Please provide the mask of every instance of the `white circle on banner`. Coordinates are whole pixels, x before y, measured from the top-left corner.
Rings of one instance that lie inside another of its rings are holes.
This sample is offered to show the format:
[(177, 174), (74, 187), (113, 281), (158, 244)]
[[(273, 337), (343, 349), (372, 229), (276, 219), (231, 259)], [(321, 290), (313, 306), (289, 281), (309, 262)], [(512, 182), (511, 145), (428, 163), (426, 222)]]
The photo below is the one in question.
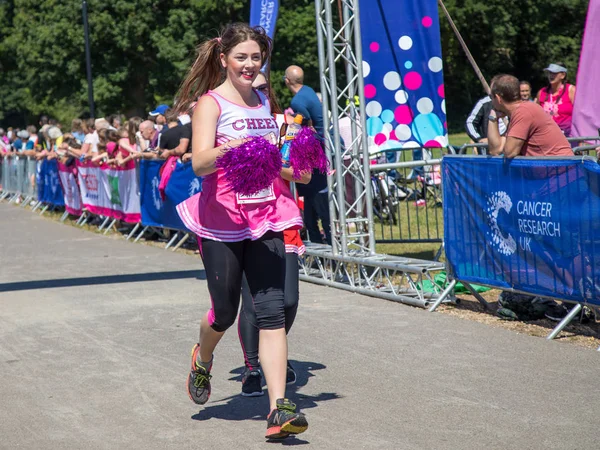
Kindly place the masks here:
[(367, 103), (365, 110), (367, 116), (372, 117), (379, 117), (382, 111), (382, 107), (380, 103), (376, 101), (371, 101)]
[(424, 98), (419, 99), (417, 103), (417, 110), (422, 114), (428, 114), (432, 112), (434, 107), (432, 100), (426, 97), (422, 97)]
[(403, 104), (407, 103), (408, 99), (408, 95), (406, 91), (402, 90), (400, 90), (395, 93), (395, 101), (399, 104)]
[(444, 114), (446, 114), (446, 104), (444, 99), (441, 104), (441, 108)]
[(389, 135), (393, 129), (393, 126), (389, 123), (384, 123), (381, 132), (384, 133), (389, 139)]
[(429, 70), (436, 73), (441, 71), (443, 67), (443, 63), (441, 58), (439, 57), (432, 57), (428, 63)]
[(396, 127), (395, 132), (397, 139), (401, 141), (405, 141), (409, 139), (412, 135), (411, 129), (408, 125), (402, 124), (401, 124)]
[(437, 136), (434, 140), (438, 142), (442, 147), (447, 147), (448, 145), (448, 138), (445, 136)]
[(362, 67), (363, 73), (363, 77), (367, 77), (370, 73), (370, 66), (368, 62), (364, 61), (363, 60)]
[(416, 149), (421, 148), (421, 144), (417, 143), (419, 142), (412, 141), (408, 141), (410, 142), (406, 142), (403, 146), (403, 148), (408, 149)]
[(399, 47), (403, 50), (408, 50), (412, 47), (413, 43), (412, 39), (408, 36), (405, 35), (400, 38), (398, 42)]
[(389, 90), (397, 90), (401, 85), (401, 81), (400, 76), (397, 72), (393, 71), (389, 71), (391, 72), (386, 73), (383, 79), (383, 83), (385, 87)]

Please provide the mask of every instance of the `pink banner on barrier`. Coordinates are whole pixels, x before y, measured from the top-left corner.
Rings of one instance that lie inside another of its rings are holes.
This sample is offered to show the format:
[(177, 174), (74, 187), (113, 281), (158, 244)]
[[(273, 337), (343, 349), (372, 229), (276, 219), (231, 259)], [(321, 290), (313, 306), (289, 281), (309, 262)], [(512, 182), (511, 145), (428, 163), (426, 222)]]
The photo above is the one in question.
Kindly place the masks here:
[(596, 76), (600, 71), (600, 0), (591, 0), (589, 5), (577, 77), (577, 88), (573, 113), (572, 136), (597, 136), (600, 125), (600, 91), (598, 87)]
[(77, 179), (77, 168), (75, 165), (69, 166), (59, 163), (58, 165), (60, 181), (63, 188), (65, 209), (70, 215), (79, 216), (82, 214), (82, 207), (80, 191)]
[(124, 167), (99, 166), (88, 162), (77, 162), (80, 189), (83, 206), (90, 212), (97, 215), (101, 215), (124, 221), (128, 223), (138, 223), (141, 219), (140, 197), (138, 191), (138, 183), (135, 162)]

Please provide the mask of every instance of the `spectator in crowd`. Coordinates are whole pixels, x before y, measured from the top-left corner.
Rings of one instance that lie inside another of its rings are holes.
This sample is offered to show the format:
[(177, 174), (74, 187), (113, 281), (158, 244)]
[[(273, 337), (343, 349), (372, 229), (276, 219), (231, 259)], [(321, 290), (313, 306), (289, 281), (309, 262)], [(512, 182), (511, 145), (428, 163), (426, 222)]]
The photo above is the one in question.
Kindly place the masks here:
[(83, 127), (83, 122), (80, 118), (76, 118), (72, 120), (71, 125), (71, 134), (75, 139), (79, 141), (79, 143), (83, 143), (85, 139), (85, 135)]
[[(493, 100), (493, 109), (490, 113), (488, 130), (489, 150), (491, 155), (503, 155), (509, 159), (519, 155), (524, 156), (573, 156), (572, 150), (562, 131), (553, 119), (546, 114), (543, 108), (534, 102), (523, 101), (521, 98), (518, 79), (510, 75), (498, 75), (492, 79), (491, 88), (491, 93)], [(565, 306), (553, 302), (546, 304), (546, 317), (552, 320), (561, 320), (568, 312)], [(498, 118), (508, 116), (510, 120), (506, 138), (501, 137), (498, 128)], [(521, 302), (521, 309), (528, 305), (533, 305), (536, 298), (527, 296)], [(564, 273), (566, 284), (573, 284), (572, 274)], [(573, 259), (582, 258), (577, 253), (577, 249), (573, 249)], [(575, 263), (575, 267), (581, 267), (582, 263)]]
[(153, 122), (149, 120), (145, 120), (140, 124), (139, 129), (142, 140), (144, 140), (149, 143), (144, 146), (142, 157), (146, 159), (154, 159), (157, 157), (154, 146), (157, 140), (158, 136), (158, 132), (154, 126)]
[(536, 102), (540, 104), (545, 112), (555, 121), (562, 131), (565, 136), (570, 137), (571, 131), (573, 108), (576, 91), (575, 85), (567, 83), (567, 70), (562, 63), (552, 63), (545, 70), (549, 84), (538, 92)]
[[(492, 100), (489, 96), (485, 96), (478, 101), (469, 115), (465, 124), (466, 132), (474, 143), (481, 143), (486, 144), (488, 141), (487, 135), (488, 131), (488, 118), (492, 109)], [(499, 130), (501, 135), (505, 135), (506, 129), (505, 124), (502, 120), (499, 124)]]
[(37, 128), (33, 125), (28, 125), (26, 129), (30, 135), (28, 140), (26, 144), (26, 149), (29, 150), (34, 150), (38, 143), (38, 141)]
[(12, 144), (13, 151), (17, 153), (20, 153), (26, 150), (26, 144), (29, 138), (29, 132), (25, 130), (21, 130), (16, 133), (17, 137)]
[[(521, 100), (519, 80), (510, 75), (498, 75), (492, 79), (491, 93), (493, 107), (488, 117), (488, 134), (489, 154), (494, 155), (504, 154), (508, 159), (517, 156), (574, 156), (571, 148), (564, 135), (556, 124), (544, 111), (538, 104)], [(510, 121), (505, 138), (501, 137), (499, 130), (499, 119), (505, 116), (509, 117)]]
[(533, 101), (532, 97), (531, 96), (531, 84), (527, 81), (524, 80), (520, 81), (520, 92), (521, 100), (526, 101)]
[(6, 134), (5, 130), (2, 128), (0, 128), (0, 153), (4, 154), (10, 152), (10, 143)]
[(179, 125), (177, 110), (169, 108), (165, 113), (165, 117), (167, 121), (167, 129), (161, 133), (159, 140), (159, 156), (163, 159), (167, 159), (171, 156), (175, 156), (179, 157), (185, 154), (188, 150), (192, 133), (192, 127), (191, 123), (184, 125)]
[(154, 110), (149, 113), (150, 117), (154, 120), (157, 130), (160, 131), (165, 127), (166, 123), (165, 113), (169, 108), (169, 106), (165, 104), (162, 104), (157, 106)]
[(118, 130), (121, 126), (121, 116), (118, 114), (112, 114), (107, 117), (107, 120), (109, 124), (109, 127), (115, 130)]
[(86, 159), (90, 159), (98, 155), (98, 146), (100, 142), (100, 138), (99, 133), (101, 130), (108, 129), (109, 125), (108, 121), (103, 118), (99, 118), (94, 121), (94, 131), (86, 136), (83, 145), (81, 149), (81, 153)]
[[(310, 241), (316, 243), (324, 243), (318, 224), (320, 218), (325, 235), (325, 242), (331, 245), (331, 235), (327, 180), (326, 175), (315, 169), (309, 183), (305, 185), (297, 184), (298, 194), (304, 197), (304, 220)], [(290, 105), (293, 110), (312, 122), (313, 126), (321, 138), (324, 138), (322, 105), (314, 90), (304, 84), (304, 72), (299, 66), (292, 65), (286, 69), (284, 79), (286, 85), (294, 95)]]
[(49, 124), (49, 119), (47, 115), (41, 115), (39, 121), (38, 141), (38, 145), (42, 146), (42, 144), (45, 140), (45, 138), (43, 134), (43, 130), (41, 130), (45, 127), (48, 128)]
[(123, 166), (131, 160), (139, 159), (142, 155), (141, 141), (145, 142), (139, 133), (139, 127), (142, 121), (140, 117), (135, 116), (129, 119), (127, 123), (127, 127), (122, 127), (119, 142), (119, 152), (117, 156), (117, 161), (118, 165)]

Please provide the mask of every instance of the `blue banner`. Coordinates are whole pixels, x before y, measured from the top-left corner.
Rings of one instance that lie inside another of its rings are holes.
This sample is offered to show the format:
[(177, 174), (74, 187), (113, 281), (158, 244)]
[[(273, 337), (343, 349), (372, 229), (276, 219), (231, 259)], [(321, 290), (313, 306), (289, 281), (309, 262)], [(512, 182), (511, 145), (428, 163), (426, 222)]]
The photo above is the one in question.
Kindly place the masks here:
[(250, 23), (249, 21), (250, 26), (260, 26), (264, 28), (268, 36), (273, 39), (278, 15), (279, 0), (251, 0)]
[(499, 158), (451, 156), (443, 158), (444, 243), (450, 272), (456, 279), (501, 288), (509, 288), (537, 295), (600, 305), (600, 198), (600, 166), (594, 161), (584, 161), (580, 158), (542, 159), (518, 158), (511, 160)]
[(370, 152), (424, 147), (432, 148), (448, 146), (442, 54), (437, 0), (361, 0), (360, 5), (360, 17), (362, 38), (363, 70), (367, 130)]
[(37, 185), (38, 201), (56, 206), (64, 206), (64, 198), (63, 189), (60, 180), (58, 166), (58, 162), (55, 158), (51, 160), (43, 160), (39, 168), (37, 176)]
[(156, 226), (184, 231), (188, 231), (180, 219), (176, 211), (176, 206), (184, 200), (201, 191), (201, 178), (194, 175), (191, 163), (182, 164), (178, 162), (165, 190), (165, 201), (161, 199), (159, 190), (160, 178), (160, 169), (164, 161), (148, 160), (142, 160), (140, 164), (140, 189), (141, 205), (142, 225)]

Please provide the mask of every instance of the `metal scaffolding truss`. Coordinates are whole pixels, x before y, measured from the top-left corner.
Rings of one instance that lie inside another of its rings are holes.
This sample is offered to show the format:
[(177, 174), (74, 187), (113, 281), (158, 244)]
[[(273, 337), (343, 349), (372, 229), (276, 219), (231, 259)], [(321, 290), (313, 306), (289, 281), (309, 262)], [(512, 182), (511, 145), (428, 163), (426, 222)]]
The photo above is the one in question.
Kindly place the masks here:
[[(371, 172), (365, 121), (365, 108), (359, 4), (359, 0), (315, 0), (316, 17), (326, 151), (333, 170), (328, 177), (329, 198), (332, 234), (332, 246), (309, 245), (301, 266), (301, 279), (307, 281), (422, 307), (438, 304), (447, 298), (451, 289), (442, 290), (433, 282), (432, 273), (445, 269), (444, 263), (376, 254), (373, 215), (373, 203), (371, 185)], [(343, 145), (340, 134), (340, 124), (350, 128), (351, 134), (350, 144)], [(427, 280), (432, 282), (433, 292), (425, 292), (423, 284)], [(354, 193), (350, 196), (346, 195), (347, 190)], [(358, 107), (354, 102), (359, 98)]]
[[(324, 114), (324, 129), (332, 132), (326, 134), (327, 154), (335, 171), (333, 175), (328, 177), (328, 185), (330, 193), (330, 211), (332, 227), (332, 253), (346, 255), (352, 248), (357, 248), (363, 252), (375, 254), (375, 245), (373, 226), (372, 201), (370, 194), (370, 176), (366, 134), (361, 131), (365, 129), (364, 88), (362, 69), (362, 51), (360, 43), (360, 27), (358, 11), (358, 1), (341, 0), (341, 19), (334, 22), (332, 5), (335, 3), (337, 11), (338, 0), (316, 0), (317, 32)], [(340, 124), (342, 120), (349, 121), (351, 132), (351, 144), (345, 149), (340, 136)], [(355, 199), (350, 204), (345, 194), (345, 182), (351, 181)], [(338, 68), (343, 68), (345, 83), (338, 85)], [(354, 97), (359, 97), (359, 107), (355, 106)]]

